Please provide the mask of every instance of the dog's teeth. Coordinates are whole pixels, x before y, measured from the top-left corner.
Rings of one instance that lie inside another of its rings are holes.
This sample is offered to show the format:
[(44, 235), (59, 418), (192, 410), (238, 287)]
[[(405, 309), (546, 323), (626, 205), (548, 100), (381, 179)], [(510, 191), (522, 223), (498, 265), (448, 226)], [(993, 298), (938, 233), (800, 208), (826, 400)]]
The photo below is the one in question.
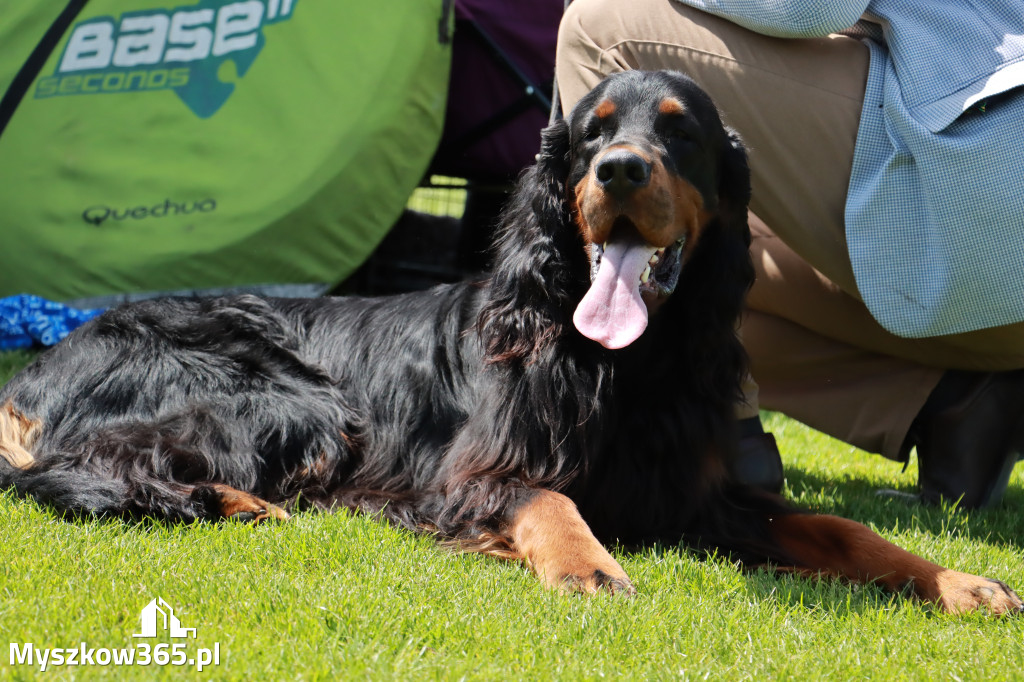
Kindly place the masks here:
[(666, 250), (666, 247), (661, 247), (656, 250), (656, 255), (663, 255)]
[(651, 257), (649, 261), (650, 265), (656, 265), (658, 264), (660, 260), (659, 256), (656, 254)]
[(651, 267), (647, 266), (641, 275), (640, 280), (643, 283), (647, 283), (651, 274)]

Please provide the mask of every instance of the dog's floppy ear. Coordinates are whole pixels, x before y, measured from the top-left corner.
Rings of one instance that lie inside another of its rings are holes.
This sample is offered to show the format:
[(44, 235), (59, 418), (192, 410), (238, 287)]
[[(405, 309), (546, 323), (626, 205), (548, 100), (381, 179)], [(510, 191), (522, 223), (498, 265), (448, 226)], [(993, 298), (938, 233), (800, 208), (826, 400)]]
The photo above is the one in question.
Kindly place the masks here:
[(747, 210), (751, 195), (750, 173), (746, 149), (738, 133), (727, 128), (721, 159), (721, 165), (719, 173), (719, 216), (728, 227), (740, 230), (744, 233), (744, 238), (749, 245), (749, 230), (747, 218)]
[[(754, 271), (749, 251), (750, 237), (747, 208), (750, 195), (750, 176), (745, 149), (738, 135), (727, 130), (720, 138), (717, 174), (718, 207), (705, 229), (681, 274), (678, 290), (669, 302), (677, 305), (677, 314), (669, 320), (678, 325), (679, 333), (674, 336), (677, 351), (684, 357), (700, 358), (687, 380), (699, 388), (700, 395), (730, 398), (722, 387), (732, 387), (735, 401), (741, 398), (739, 386), (746, 372), (746, 356), (736, 334), (737, 321), (742, 313), (745, 297), (754, 279)], [(689, 293), (680, 297), (680, 291)]]
[(555, 182), (564, 184), (569, 172), (570, 137), (568, 124), (565, 119), (559, 118), (541, 131), (541, 149), (538, 155), (536, 168), (540, 174), (546, 176)]
[(751, 196), (751, 183), (746, 148), (739, 135), (733, 130), (726, 128), (720, 157), (719, 178), (718, 236), (719, 240), (718, 272), (707, 276), (709, 280), (716, 281), (719, 295), (716, 299), (721, 312), (728, 318), (739, 317), (747, 290), (753, 284), (754, 272), (749, 253), (751, 238), (748, 221), (748, 206)]
[(557, 120), (542, 131), (542, 145), (537, 163), (523, 174), (504, 212), (495, 244), (494, 266), (487, 299), (478, 320), (478, 327), (488, 362), (500, 362), (512, 359), (529, 360), (560, 332), (567, 319), (565, 310), (571, 315), (570, 286), (579, 269), (585, 267), (582, 240), (572, 226), (570, 212), (566, 202), (570, 150), (569, 129), (565, 120)]

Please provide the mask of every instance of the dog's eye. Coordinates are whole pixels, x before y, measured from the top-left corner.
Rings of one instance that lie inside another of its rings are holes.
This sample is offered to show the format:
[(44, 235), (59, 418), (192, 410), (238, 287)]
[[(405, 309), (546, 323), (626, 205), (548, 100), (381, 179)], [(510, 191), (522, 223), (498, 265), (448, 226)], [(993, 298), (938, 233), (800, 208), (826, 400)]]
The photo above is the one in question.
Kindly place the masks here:
[(689, 132), (681, 127), (672, 127), (667, 132), (669, 138), (673, 140), (682, 141), (690, 141), (692, 138)]
[(600, 137), (602, 132), (600, 123), (595, 121), (588, 125), (584, 132), (584, 137), (586, 141), (593, 141)]

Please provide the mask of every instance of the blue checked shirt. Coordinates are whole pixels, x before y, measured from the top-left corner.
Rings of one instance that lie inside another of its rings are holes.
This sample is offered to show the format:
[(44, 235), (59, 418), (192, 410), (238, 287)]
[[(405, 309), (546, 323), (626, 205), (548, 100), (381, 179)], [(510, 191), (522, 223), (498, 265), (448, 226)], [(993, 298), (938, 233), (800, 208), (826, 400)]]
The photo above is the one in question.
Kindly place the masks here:
[(861, 296), (876, 319), (890, 331), (908, 337), (936, 336), (1024, 321), (1024, 89), (1024, 0), (679, 0), (760, 33), (791, 38), (822, 36), (842, 32), (867, 38), (871, 58), (845, 213), (849, 253)]

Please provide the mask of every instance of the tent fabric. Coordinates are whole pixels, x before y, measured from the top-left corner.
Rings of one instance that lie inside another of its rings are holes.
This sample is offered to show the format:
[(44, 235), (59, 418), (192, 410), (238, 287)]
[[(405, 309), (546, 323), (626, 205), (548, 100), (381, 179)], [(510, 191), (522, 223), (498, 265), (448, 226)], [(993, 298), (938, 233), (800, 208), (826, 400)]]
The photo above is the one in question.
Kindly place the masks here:
[[(0, 296), (26, 292), (61, 301), (143, 292), (193, 291), (274, 285), (326, 286), (341, 281), (364, 261), (399, 215), (436, 149), (444, 119), (451, 52), (448, 36), (450, 0), (391, 0), (387, 6), (319, 0), (200, 0), (180, 5), (164, 0), (41, 0), (9, 4), (0, 19), (0, 93), (5, 93), (0, 116)], [(43, 49), (46, 35), (57, 38), (49, 51)]]
[[(468, 25), (472, 24), (485, 34), (527, 82), (535, 84), (546, 100), (550, 98), (553, 77), (558, 26), (564, 9), (564, 0), (454, 0), (456, 26), (448, 110), (443, 137), (432, 167), (434, 172), (485, 181), (506, 182), (532, 163), (540, 145), (540, 131), (548, 122), (548, 106), (538, 106), (541, 98), (529, 96), (523, 83), (488, 48), (484, 39)], [(477, 131), (483, 132), (478, 139), (472, 139)]]

